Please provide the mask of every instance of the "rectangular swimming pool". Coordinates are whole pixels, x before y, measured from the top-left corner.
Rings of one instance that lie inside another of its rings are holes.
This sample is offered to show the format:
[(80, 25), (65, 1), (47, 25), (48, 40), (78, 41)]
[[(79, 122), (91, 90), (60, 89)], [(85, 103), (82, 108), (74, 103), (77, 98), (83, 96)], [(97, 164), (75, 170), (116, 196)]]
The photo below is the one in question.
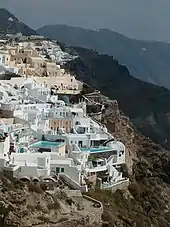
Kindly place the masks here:
[(33, 144), (32, 143), (30, 147), (37, 148), (43, 148), (50, 149), (52, 147), (58, 147), (62, 145), (64, 145), (64, 143), (63, 142), (59, 142), (45, 141), (39, 141), (37, 142)]
[(100, 146), (100, 147), (84, 148), (80, 148), (81, 151), (86, 151), (89, 152), (87, 151), (95, 153), (101, 152), (112, 151), (113, 149), (109, 147), (104, 146)]

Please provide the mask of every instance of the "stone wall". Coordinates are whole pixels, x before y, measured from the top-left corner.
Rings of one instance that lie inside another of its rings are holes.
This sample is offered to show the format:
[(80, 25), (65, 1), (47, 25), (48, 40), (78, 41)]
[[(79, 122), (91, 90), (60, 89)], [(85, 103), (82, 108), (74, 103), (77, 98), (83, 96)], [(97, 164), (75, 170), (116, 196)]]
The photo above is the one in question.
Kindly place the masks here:
[[(122, 182), (118, 184), (111, 188), (112, 191), (115, 192), (116, 192), (117, 189), (124, 190), (126, 190), (128, 188), (129, 184), (129, 180), (124, 181), (126, 182)], [(109, 187), (109, 189), (110, 189), (110, 188)]]
[(91, 202), (92, 202), (99, 205), (99, 207), (97, 207), (95, 212), (91, 213), (88, 215), (84, 217), (78, 218), (80, 219), (75, 219), (64, 221), (55, 225), (50, 227), (76, 227), (90, 227), (88, 226), (94, 227), (98, 227), (102, 226), (102, 219), (101, 219), (103, 211), (103, 207), (102, 203), (88, 196), (84, 195), (83, 196), (83, 197)]
[(92, 226), (93, 223), (98, 223), (98, 226), (101, 226), (102, 224), (102, 219), (101, 219), (103, 212), (103, 204), (99, 201), (86, 195), (83, 195), (84, 198), (94, 203), (95, 204), (99, 205), (99, 206), (94, 213), (91, 213), (89, 217), (89, 222)]

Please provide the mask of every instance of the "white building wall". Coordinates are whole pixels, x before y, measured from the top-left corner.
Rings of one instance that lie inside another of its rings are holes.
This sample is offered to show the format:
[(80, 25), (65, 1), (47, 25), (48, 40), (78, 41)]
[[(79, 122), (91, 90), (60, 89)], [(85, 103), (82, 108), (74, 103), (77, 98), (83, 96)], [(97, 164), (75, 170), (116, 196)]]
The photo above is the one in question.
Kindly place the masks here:
[(0, 154), (5, 157), (5, 155), (6, 157), (9, 151), (10, 145), (10, 137), (9, 136), (7, 137), (6, 138), (4, 142), (0, 142)]
[(6, 162), (5, 158), (0, 158), (0, 168), (3, 168), (4, 167)]
[(0, 65), (3, 65), (4, 63), (4, 54), (0, 54)]
[(49, 176), (48, 171), (47, 169), (40, 169), (40, 172), (39, 169), (38, 170), (36, 166), (21, 166), (21, 172), (19, 174), (20, 178), (21, 176), (36, 177), (42, 177)]
[(58, 167), (60, 168), (60, 172), (61, 172), (61, 168), (63, 168), (64, 170), (63, 174), (64, 173), (70, 177), (71, 178), (78, 183), (80, 182), (80, 174), (77, 168), (75, 167), (70, 166), (62, 164), (56, 164), (58, 165), (54, 164), (51, 164), (51, 171), (52, 173), (55, 172), (57, 167)]
[(90, 147), (90, 141), (86, 135), (84, 135), (78, 134), (80, 135), (76, 134), (70, 134), (72, 135), (68, 135), (68, 140), (70, 144), (75, 144), (79, 146), (81, 146), (82, 143), (82, 147)]
[(4, 154), (6, 154), (7, 155), (9, 151), (10, 147), (10, 136), (9, 136), (7, 137), (6, 138), (4, 144)]

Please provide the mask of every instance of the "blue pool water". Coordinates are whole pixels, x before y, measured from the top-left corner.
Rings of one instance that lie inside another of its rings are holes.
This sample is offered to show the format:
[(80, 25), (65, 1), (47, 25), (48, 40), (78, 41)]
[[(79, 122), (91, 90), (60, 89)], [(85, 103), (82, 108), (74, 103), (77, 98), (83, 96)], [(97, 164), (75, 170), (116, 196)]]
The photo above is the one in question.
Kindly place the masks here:
[(40, 141), (38, 142), (37, 142), (31, 145), (31, 147), (40, 148), (46, 148), (57, 147), (61, 145), (63, 143), (58, 142), (44, 141)]
[(88, 151), (96, 153), (95, 152), (97, 153), (100, 152), (111, 151), (112, 149), (112, 148), (104, 146), (99, 146), (101, 147), (86, 148), (80, 148), (82, 152), (83, 151)]

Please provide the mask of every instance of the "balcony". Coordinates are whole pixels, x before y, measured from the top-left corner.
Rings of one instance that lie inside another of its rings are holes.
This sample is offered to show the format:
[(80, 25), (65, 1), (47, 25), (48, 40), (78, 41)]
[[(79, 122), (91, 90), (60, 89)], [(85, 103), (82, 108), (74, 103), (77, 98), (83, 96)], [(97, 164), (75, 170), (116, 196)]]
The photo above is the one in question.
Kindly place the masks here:
[(107, 164), (106, 160), (100, 159), (95, 159), (97, 160), (89, 161), (89, 162), (86, 168), (86, 171), (89, 172), (97, 172), (106, 171), (107, 169)]
[(87, 133), (88, 136), (90, 136), (90, 140), (108, 140), (108, 135), (104, 133)]

